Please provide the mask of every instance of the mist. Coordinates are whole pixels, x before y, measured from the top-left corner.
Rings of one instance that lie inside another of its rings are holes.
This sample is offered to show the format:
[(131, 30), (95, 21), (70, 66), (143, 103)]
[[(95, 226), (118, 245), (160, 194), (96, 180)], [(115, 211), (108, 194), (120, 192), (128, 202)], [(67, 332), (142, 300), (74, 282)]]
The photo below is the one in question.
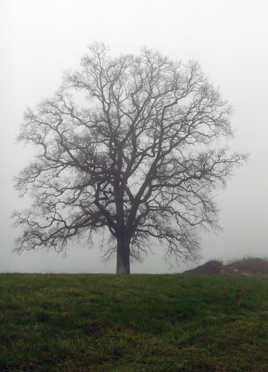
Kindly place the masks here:
[[(80, 0), (64, 0), (40, 2), (33, 1), (3, 0), (0, 5), (0, 39), (1, 47), (0, 70), (0, 117), (1, 121), (0, 152), (1, 185), (0, 200), (0, 272), (93, 272), (114, 272), (115, 261), (103, 262), (100, 244), (91, 245), (74, 242), (63, 257), (52, 251), (29, 252), (18, 256), (12, 252), (16, 233), (10, 218), (13, 210), (27, 204), (28, 200), (20, 199), (14, 188), (14, 178), (33, 156), (30, 149), (16, 142), (20, 124), (23, 120), (23, 114), (27, 107), (34, 107), (42, 100), (51, 97), (59, 86), (64, 72), (77, 69), (89, 43), (101, 41), (109, 46), (113, 54), (137, 53), (144, 46), (157, 50), (173, 59), (185, 61), (192, 59), (197, 60), (210, 81), (219, 88), (221, 95), (230, 102), (233, 108), (232, 123), (234, 137), (229, 143), (231, 150), (250, 154), (248, 162), (234, 173), (226, 188), (216, 190), (215, 195), (219, 209), (220, 223), (223, 229), (220, 233), (202, 232), (201, 249), (202, 261), (217, 258), (225, 260), (247, 256), (267, 257), (268, 170), (267, 166), (268, 150), (267, 142), (268, 132), (266, 109), (267, 111), (268, 53), (266, 46), (268, 34), (268, 4), (264, 1), (232, 1), (218, 2), (207, 0), (201, 2), (193, 1), (141, 1), (129, 2), (120, 0), (112, 1), (87, 2)], [(179, 267), (166, 260), (160, 247), (155, 246), (145, 259), (143, 264), (135, 263), (132, 268), (133, 273), (154, 273), (177, 272), (187, 267), (183, 264)]]

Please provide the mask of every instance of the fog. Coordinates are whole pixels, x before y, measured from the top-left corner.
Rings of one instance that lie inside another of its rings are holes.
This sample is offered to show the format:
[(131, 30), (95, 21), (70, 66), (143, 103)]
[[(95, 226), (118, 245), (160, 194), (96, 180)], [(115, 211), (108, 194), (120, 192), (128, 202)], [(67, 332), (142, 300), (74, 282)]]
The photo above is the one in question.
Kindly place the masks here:
[[(215, 257), (226, 260), (246, 256), (268, 256), (267, 234), (268, 224), (268, 128), (267, 115), (268, 55), (267, 45), (268, 33), (268, 4), (266, 0), (244, 1), (212, 1), (139, 0), (133, 1), (113, 0), (86, 1), (80, 0), (34, 1), (2, 0), (0, 4), (0, 123), (1, 127), (0, 140), (0, 188), (0, 272), (115, 272), (115, 262), (104, 263), (98, 246), (89, 247), (74, 243), (65, 256), (45, 251), (25, 253), (19, 256), (13, 253), (15, 231), (10, 218), (13, 210), (24, 203), (14, 190), (14, 178), (32, 156), (28, 148), (16, 143), (16, 138), (26, 107), (33, 107), (44, 99), (50, 97), (60, 85), (64, 71), (79, 68), (80, 59), (86, 52), (87, 44), (101, 40), (110, 47), (113, 54), (136, 53), (144, 46), (156, 49), (174, 59), (185, 61), (196, 59), (211, 82), (220, 89), (221, 95), (233, 105), (232, 125), (235, 136), (229, 143), (231, 150), (250, 154), (247, 164), (236, 171), (225, 189), (218, 189), (215, 194), (220, 212), (220, 221), (223, 231), (218, 234), (203, 232), (201, 246), (202, 262)], [(147, 256), (143, 264), (134, 264), (131, 272), (163, 273), (181, 271), (185, 266), (177, 267), (164, 259), (162, 249), (152, 247), (154, 253)]]

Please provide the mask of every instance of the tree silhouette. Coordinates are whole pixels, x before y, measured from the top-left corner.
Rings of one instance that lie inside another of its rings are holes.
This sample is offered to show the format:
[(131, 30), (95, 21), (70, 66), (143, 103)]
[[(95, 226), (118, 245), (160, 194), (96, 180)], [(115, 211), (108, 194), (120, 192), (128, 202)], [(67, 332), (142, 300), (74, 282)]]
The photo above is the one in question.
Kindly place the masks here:
[(111, 57), (104, 45), (96, 44), (89, 47), (88, 54), (82, 59), (80, 71), (66, 75), (62, 85), (53, 98), (42, 102), (35, 111), (28, 110), (18, 139), (32, 144), (39, 149), (32, 163), (20, 172), (16, 185), (21, 192), (31, 192), (33, 203), (27, 211), (15, 212), (16, 223), (23, 227), (16, 244), (16, 251), (30, 250), (40, 247), (53, 247), (57, 250), (62, 250), (70, 239), (84, 233), (90, 236), (102, 229), (109, 232), (116, 244), (110, 244), (106, 253), (116, 252), (117, 260), (116, 272), (128, 274), (130, 270), (130, 258), (139, 260), (147, 250), (149, 239), (158, 239), (169, 255), (174, 255), (177, 259), (194, 257), (199, 249), (197, 227), (202, 226), (216, 227), (217, 223), (217, 210), (212, 198), (215, 187), (224, 182), (234, 167), (242, 162), (244, 155), (230, 154), (224, 149), (220, 148), (218, 139), (231, 134), (229, 106), (203, 75), (197, 63), (176, 63), (154, 51), (144, 50), (138, 55), (123, 55), (117, 58)]

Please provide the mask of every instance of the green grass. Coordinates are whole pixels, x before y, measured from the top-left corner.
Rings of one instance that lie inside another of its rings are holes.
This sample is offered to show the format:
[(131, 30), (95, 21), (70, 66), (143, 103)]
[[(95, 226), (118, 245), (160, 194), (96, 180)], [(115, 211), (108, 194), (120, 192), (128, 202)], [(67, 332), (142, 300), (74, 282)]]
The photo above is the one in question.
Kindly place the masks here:
[(163, 371), (235, 371), (268, 371), (268, 279), (255, 277), (238, 277), (183, 275), (136, 275), (126, 276), (104, 275), (59, 275), (1, 274), (0, 279), (0, 371), (116, 371), (120, 372)]

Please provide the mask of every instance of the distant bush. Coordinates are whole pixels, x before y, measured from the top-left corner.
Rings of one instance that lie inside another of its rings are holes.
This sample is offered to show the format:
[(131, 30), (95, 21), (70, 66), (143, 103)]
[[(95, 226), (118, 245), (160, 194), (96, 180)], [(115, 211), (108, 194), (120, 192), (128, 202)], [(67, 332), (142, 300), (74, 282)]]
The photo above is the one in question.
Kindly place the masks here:
[(192, 273), (208, 275), (211, 275), (220, 274), (223, 267), (223, 263), (219, 260), (210, 260), (204, 264), (193, 269), (187, 271), (187, 272)]
[(239, 275), (268, 275), (268, 258), (248, 257), (243, 258), (235, 260), (228, 263), (224, 264), (219, 260), (211, 260), (202, 265), (195, 268), (187, 271), (188, 273), (192, 273), (208, 275), (222, 274)]
[(266, 258), (250, 257), (243, 257), (245, 258), (235, 260), (224, 266), (224, 270), (226, 273), (231, 272), (235, 273), (237, 272), (243, 274), (268, 274), (268, 259)]

